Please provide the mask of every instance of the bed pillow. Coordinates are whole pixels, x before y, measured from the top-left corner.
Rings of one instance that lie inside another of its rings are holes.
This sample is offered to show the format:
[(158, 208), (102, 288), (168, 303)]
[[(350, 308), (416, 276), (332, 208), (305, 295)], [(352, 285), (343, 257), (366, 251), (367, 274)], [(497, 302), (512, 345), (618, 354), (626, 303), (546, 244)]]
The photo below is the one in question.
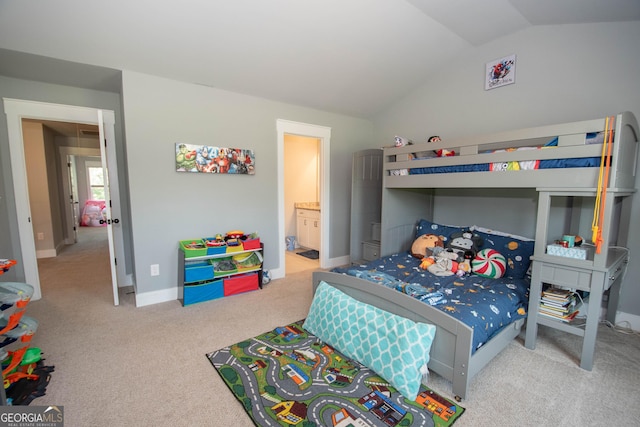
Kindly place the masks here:
[(477, 275), (484, 277), (496, 279), (502, 277), (506, 272), (506, 267), (507, 263), (505, 257), (495, 250), (490, 248), (486, 248), (479, 251), (471, 262), (472, 272)]
[(482, 237), (483, 241), (482, 249), (494, 249), (505, 257), (507, 262), (507, 267), (505, 276), (515, 278), (525, 278), (530, 265), (530, 259), (534, 251), (534, 240), (523, 237), (486, 228), (480, 227), (474, 225), (470, 228)]
[(469, 227), (463, 226), (448, 225), (444, 225), (432, 222), (428, 220), (422, 219), (418, 222), (415, 238), (416, 239), (422, 235), (427, 234), (434, 234), (442, 237), (446, 246), (447, 241), (452, 234), (464, 231), (469, 229)]
[(385, 379), (407, 399), (415, 400), (419, 391), (422, 376), (428, 372), (427, 367), (431, 345), (435, 335), (436, 327), (428, 324), (415, 322), (361, 302), (322, 281), (316, 290), (308, 316), (303, 324), (304, 328), (346, 356), (356, 360)]

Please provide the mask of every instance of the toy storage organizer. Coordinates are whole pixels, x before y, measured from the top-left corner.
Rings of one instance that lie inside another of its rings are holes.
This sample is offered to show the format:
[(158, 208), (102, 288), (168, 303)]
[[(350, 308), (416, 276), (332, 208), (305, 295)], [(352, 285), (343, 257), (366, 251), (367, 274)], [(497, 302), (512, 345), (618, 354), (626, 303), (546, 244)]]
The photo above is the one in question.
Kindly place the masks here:
[(207, 246), (205, 242), (207, 239), (180, 240), (180, 249), (178, 253), (178, 267), (179, 285), (183, 291), (183, 306), (216, 299), (250, 291), (256, 290), (262, 287), (263, 261), (263, 245), (258, 238), (245, 240), (235, 245)]

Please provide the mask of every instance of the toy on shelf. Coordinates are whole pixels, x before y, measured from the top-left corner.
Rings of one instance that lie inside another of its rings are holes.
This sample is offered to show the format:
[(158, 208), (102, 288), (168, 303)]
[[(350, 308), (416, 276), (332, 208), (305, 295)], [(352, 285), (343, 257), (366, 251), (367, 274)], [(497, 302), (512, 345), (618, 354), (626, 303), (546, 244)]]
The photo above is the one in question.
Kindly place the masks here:
[(25, 283), (13, 282), (0, 283), (0, 309), (2, 313), (0, 316), (0, 335), (6, 334), (17, 327), (33, 294), (33, 287)]
[(235, 231), (230, 231), (226, 233), (224, 240), (225, 240), (228, 246), (238, 246), (242, 244), (242, 239), (244, 236), (244, 232), (237, 230), (233, 230)]
[(15, 260), (4, 259), (0, 259), (0, 275), (4, 274), (6, 272), (13, 266), (17, 263)]
[(205, 243), (207, 247), (217, 247), (226, 246), (227, 243), (221, 234), (216, 234), (216, 236), (212, 238), (205, 238)]

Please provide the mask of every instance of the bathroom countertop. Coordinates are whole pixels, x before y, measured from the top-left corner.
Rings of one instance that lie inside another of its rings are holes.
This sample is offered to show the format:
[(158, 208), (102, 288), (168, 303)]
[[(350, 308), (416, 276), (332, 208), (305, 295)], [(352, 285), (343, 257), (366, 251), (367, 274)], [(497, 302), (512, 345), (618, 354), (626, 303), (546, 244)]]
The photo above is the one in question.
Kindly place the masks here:
[(319, 202), (297, 202), (293, 204), (295, 208), (312, 210), (316, 210), (320, 211), (320, 206)]

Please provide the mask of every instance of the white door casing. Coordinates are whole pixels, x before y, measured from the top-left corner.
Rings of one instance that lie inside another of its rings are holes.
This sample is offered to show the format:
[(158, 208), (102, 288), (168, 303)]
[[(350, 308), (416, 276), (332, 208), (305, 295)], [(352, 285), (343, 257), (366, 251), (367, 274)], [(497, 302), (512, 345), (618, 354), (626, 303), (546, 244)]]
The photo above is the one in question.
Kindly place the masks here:
[[(49, 120), (89, 124), (103, 126), (103, 137), (101, 141), (106, 141), (109, 158), (109, 168), (114, 179), (110, 180), (112, 200), (112, 215), (114, 205), (119, 209), (116, 217), (120, 217), (117, 189), (117, 166), (115, 154), (115, 115), (113, 111), (82, 107), (22, 100), (3, 98), (8, 130), (11, 164), (16, 206), (16, 211), (23, 266), (25, 273), (25, 281), (34, 288), (34, 294), (32, 299), (36, 300), (42, 297), (38, 270), (28, 194), (27, 178), (22, 129), (22, 119)], [(115, 286), (126, 281), (123, 238), (121, 227), (113, 227), (110, 245), (110, 261), (112, 265), (112, 276)], [(118, 305), (117, 294), (117, 288), (114, 287), (114, 304)], [(116, 257), (122, 261), (114, 266)]]
[(321, 226), (320, 249), (320, 268), (327, 268), (329, 264), (329, 246), (330, 226), (329, 222), (330, 206), (330, 181), (329, 177), (330, 167), (330, 150), (331, 128), (322, 126), (279, 119), (276, 122), (277, 134), (277, 144), (278, 166), (277, 170), (278, 190), (278, 251), (280, 262), (278, 269), (271, 271), (272, 278), (285, 277), (285, 251), (286, 247), (285, 236), (284, 176), (284, 140), (286, 134), (317, 138), (320, 140), (320, 197), (321, 217), (320, 222)]

